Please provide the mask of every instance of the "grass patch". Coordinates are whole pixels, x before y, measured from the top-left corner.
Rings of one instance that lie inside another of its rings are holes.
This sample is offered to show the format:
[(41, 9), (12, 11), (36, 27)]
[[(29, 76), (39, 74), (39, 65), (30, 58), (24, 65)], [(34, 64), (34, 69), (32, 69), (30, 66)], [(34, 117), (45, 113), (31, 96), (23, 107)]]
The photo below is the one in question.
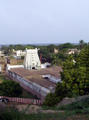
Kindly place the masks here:
[(58, 107), (58, 111), (59, 110), (72, 111), (76, 113), (81, 113), (88, 114), (89, 112), (89, 98), (87, 98), (80, 101), (76, 102), (75, 102), (71, 104)]
[(50, 107), (46, 106), (42, 106), (42, 109), (46, 110), (50, 109), (48, 110), (54, 110), (61, 111), (59, 110), (64, 111), (68, 113), (75, 114), (85, 113), (83, 114), (89, 114), (89, 98), (86, 98), (80, 101), (78, 101), (68, 105), (58, 106), (60, 107), (56, 106)]
[(58, 110), (56, 106), (51, 107), (43, 105), (42, 104), (42, 109), (45, 110)]
[(44, 113), (32, 114), (26, 114), (19, 112), (15, 110), (8, 110), (10, 111), (1, 112), (0, 115), (0, 120), (89, 120), (89, 115), (87, 115), (89, 114), (85, 115), (77, 114), (79, 115), (74, 115), (70, 113), (54, 113), (52, 114), (48, 113), (42, 114)]

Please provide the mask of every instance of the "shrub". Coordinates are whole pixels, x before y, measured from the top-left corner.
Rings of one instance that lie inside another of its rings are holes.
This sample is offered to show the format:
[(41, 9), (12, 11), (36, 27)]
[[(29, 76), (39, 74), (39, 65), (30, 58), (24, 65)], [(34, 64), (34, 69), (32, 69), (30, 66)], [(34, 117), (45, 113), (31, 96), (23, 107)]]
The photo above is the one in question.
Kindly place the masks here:
[(60, 101), (58, 97), (54, 94), (53, 93), (49, 93), (46, 97), (44, 103), (43, 104), (47, 106), (53, 106), (57, 104), (58, 102), (59, 101)]
[(1, 85), (0, 83), (0, 95), (4, 96), (15, 97), (19, 97), (22, 93), (22, 89), (19, 84), (13, 81), (9, 80), (6, 80), (8, 81), (4, 81)]

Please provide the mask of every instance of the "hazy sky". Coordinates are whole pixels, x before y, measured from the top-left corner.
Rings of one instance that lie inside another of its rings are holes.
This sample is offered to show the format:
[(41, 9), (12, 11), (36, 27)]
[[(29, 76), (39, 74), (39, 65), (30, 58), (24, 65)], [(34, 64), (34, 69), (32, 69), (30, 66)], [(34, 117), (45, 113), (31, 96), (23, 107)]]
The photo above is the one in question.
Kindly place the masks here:
[(87, 42), (89, 42), (89, 0), (0, 0), (0, 44), (11, 44), (22, 43), (20, 44), (26, 43), (24, 44), (31, 43), (56, 43), (73, 42), (75, 43), (82, 39), (86, 41)]

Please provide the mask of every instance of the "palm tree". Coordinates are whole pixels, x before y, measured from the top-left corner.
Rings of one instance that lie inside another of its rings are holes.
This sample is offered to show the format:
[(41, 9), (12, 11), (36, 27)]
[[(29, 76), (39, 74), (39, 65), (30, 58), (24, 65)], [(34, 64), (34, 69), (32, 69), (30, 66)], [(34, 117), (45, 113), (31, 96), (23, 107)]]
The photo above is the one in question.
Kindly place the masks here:
[(84, 40), (80, 40), (79, 42), (80, 46), (80, 49), (82, 49), (84, 45)]

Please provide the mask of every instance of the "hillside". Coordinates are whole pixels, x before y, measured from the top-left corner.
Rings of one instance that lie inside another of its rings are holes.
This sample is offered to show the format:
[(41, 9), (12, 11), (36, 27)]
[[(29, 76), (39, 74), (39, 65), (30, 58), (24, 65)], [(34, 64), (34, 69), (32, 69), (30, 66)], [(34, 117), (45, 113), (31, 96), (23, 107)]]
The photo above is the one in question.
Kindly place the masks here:
[[(18, 105), (12, 107), (8, 109), (7, 107), (5, 108), (4, 106), (5, 111), (4, 109), (4, 112), (0, 112), (0, 120), (30, 120), (28, 119), (33, 120), (89, 120), (89, 97), (86, 98), (85, 96), (85, 98), (79, 101), (75, 102), (72, 103), (67, 105), (63, 105), (59, 107), (58, 106), (56, 107), (51, 108), (53, 107), (48, 108), (50, 107), (45, 107), (28, 105), (26, 106), (27, 105), (22, 105), (22, 107), (21, 109), (21, 105)], [(18, 106), (19, 109), (16, 108), (16, 106)]]

